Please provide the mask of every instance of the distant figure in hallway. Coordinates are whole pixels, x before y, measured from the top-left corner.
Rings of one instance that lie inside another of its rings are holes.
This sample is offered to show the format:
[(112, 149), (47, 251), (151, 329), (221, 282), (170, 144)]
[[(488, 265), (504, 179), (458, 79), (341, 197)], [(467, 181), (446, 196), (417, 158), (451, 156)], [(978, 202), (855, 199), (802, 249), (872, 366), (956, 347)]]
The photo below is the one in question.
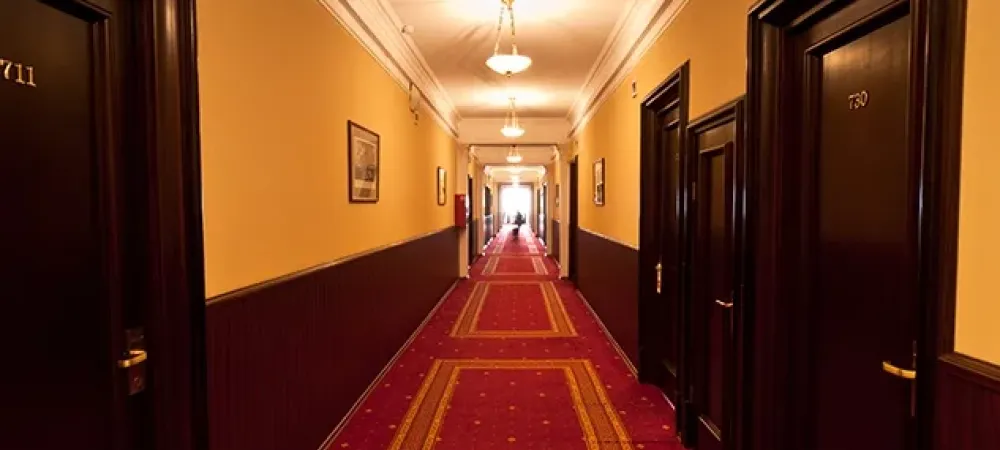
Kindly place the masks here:
[(516, 214), (514, 221), (515, 227), (513, 231), (513, 235), (516, 240), (519, 235), (519, 230), (525, 222), (525, 217), (519, 210)]

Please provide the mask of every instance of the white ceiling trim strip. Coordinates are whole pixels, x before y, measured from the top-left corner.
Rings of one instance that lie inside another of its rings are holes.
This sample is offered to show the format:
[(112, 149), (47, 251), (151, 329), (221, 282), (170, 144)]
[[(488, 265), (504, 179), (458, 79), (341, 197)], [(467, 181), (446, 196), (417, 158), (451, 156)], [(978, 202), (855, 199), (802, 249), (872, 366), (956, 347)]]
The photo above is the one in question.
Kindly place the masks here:
[(408, 91), (412, 82), (440, 125), (454, 137), (458, 137), (457, 124), (460, 118), (454, 105), (446, 93), (441, 83), (433, 73), (411, 39), (403, 34), (401, 22), (385, 0), (319, 0), (331, 13), (362, 45), (386, 70), (403, 89)]
[(683, 8), (689, 0), (635, 0), (623, 19), (609, 37), (609, 41), (595, 63), (568, 116), (571, 126), (569, 133), (570, 138), (574, 137), (586, 124), (604, 102), (635, 68), (639, 61)]

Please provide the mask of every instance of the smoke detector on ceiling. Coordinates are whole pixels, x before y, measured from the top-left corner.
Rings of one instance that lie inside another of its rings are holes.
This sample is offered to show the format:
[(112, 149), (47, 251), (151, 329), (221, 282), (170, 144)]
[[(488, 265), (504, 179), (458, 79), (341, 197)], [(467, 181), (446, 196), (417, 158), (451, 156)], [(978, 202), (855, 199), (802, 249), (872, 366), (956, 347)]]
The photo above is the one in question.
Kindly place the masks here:
[(401, 29), (402, 34), (413, 34), (415, 30), (414, 26), (408, 24), (403, 26)]

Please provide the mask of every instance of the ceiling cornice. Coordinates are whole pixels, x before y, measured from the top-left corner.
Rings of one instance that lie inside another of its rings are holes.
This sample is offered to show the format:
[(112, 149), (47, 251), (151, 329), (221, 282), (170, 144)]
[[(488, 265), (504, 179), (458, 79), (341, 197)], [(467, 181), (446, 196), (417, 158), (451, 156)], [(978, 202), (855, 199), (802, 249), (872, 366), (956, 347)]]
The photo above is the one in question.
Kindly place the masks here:
[(460, 116), (440, 82), (431, 70), (411, 38), (402, 33), (402, 23), (386, 0), (319, 0), (331, 13), (387, 71), (404, 90), (409, 90), (412, 83), (420, 93), (422, 98), (434, 117), (452, 136), (457, 138)]
[(624, 17), (616, 26), (591, 70), (567, 117), (571, 125), (568, 136), (573, 137), (583, 128), (597, 110), (633, 70), (640, 60), (682, 9), (689, 0), (634, 0)]

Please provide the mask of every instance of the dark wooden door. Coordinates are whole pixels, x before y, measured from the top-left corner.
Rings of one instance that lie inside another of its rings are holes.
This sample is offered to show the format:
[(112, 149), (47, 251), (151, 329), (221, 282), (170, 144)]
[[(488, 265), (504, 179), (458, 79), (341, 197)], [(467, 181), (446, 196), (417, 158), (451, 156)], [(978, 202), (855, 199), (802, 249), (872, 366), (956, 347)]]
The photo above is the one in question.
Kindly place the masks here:
[(478, 253), (476, 249), (477, 242), (476, 239), (477, 231), (473, 225), (475, 224), (472, 209), (475, 205), (474, 194), (475, 193), (473, 181), (473, 177), (469, 175), (467, 184), (466, 211), (466, 227), (468, 238), (468, 263), (470, 266), (473, 264)]
[(738, 234), (740, 226), (737, 213), (739, 187), (737, 153), (737, 109), (731, 108), (720, 116), (698, 121), (692, 125), (692, 159), (694, 163), (692, 190), (692, 282), (691, 299), (687, 313), (689, 335), (686, 341), (687, 348), (689, 397), (686, 429), (697, 434), (686, 440), (702, 450), (719, 450), (732, 447), (726, 444), (731, 440), (735, 405), (736, 347), (736, 310), (740, 255)]
[(688, 252), (684, 236), (687, 203), (684, 190), (686, 157), (683, 151), (684, 134), (687, 126), (687, 83), (688, 65), (684, 64), (672, 74), (642, 102), (642, 125), (640, 199), (639, 288), (640, 332), (640, 376), (643, 381), (657, 385), (677, 408), (683, 407), (681, 387), (682, 369), (681, 343), (684, 332), (681, 311), (687, 285), (686, 264)]
[(679, 390), (680, 345), (682, 332), (681, 304), (685, 282), (682, 265), (686, 258), (686, 246), (682, 236), (683, 209), (685, 205), (682, 186), (683, 181), (681, 141), (682, 131), (679, 108), (673, 107), (658, 115), (656, 150), (653, 159), (657, 172), (653, 179), (652, 194), (654, 198), (649, 214), (654, 232), (648, 244), (658, 250), (655, 264), (656, 278), (655, 288), (647, 294), (648, 309), (654, 316), (656, 333), (650, 336), (655, 342), (649, 342), (649, 349), (657, 365), (656, 372), (660, 374), (656, 382), (672, 402), (678, 404), (681, 396)]
[(547, 213), (548, 206), (546, 201), (547, 189), (547, 185), (543, 185), (538, 192), (538, 237), (542, 240), (543, 244), (548, 245), (546, 219), (548, 212)]
[(574, 157), (569, 165), (570, 187), (569, 221), (568, 226), (569, 261), (568, 274), (570, 280), (577, 284), (578, 266), (578, 253), (577, 249), (578, 235), (579, 184), (578, 165), (578, 157)]
[[(812, 370), (814, 449), (899, 450), (909, 448), (909, 428), (914, 383), (883, 371), (883, 362), (905, 369), (913, 369), (916, 357), (917, 279), (917, 157), (910, 153), (907, 116), (910, 66), (910, 17), (906, 15), (860, 29), (840, 42), (807, 50), (805, 80), (812, 88), (814, 102), (807, 102), (807, 150), (803, 168), (813, 177), (804, 188), (808, 195), (803, 203), (808, 251), (803, 299), (812, 302), (808, 330)], [(850, 433), (844, 433), (843, 418), (850, 417)]]
[[(123, 156), (115, 134), (127, 124), (116, 119), (117, 98), (110, 93), (117, 72), (111, 52), (118, 30), (113, 1), (102, 2), (101, 8), (70, 1), (3, 0), (0, 4), (0, 132), (3, 144), (0, 153), (0, 252), (4, 260), (0, 328), (6, 372), (0, 391), (5, 413), (0, 449), (130, 448), (138, 443), (130, 434), (137, 409), (146, 401), (143, 394), (129, 397), (124, 371), (115, 365), (126, 354), (125, 329), (135, 324), (134, 312), (123, 299), (123, 228), (119, 207), (124, 189), (119, 176)], [(136, 339), (133, 348), (138, 356), (143, 344)]]

